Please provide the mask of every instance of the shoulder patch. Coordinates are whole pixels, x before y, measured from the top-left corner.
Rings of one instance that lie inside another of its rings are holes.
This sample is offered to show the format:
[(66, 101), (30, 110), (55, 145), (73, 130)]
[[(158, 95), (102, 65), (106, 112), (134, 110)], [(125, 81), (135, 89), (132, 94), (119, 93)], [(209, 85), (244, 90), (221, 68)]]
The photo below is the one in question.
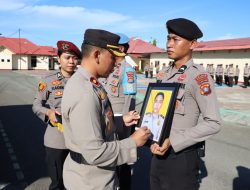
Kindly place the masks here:
[(58, 80), (54, 80), (50, 83), (53, 85), (60, 85), (62, 82)]
[(200, 93), (201, 95), (206, 96), (210, 94), (211, 94), (211, 88), (209, 83), (205, 83), (205, 84), (200, 85)]
[(209, 76), (205, 73), (201, 74), (199, 74), (195, 79), (198, 85), (200, 85), (204, 83), (209, 82), (208, 77)]
[(47, 85), (45, 82), (41, 81), (40, 83), (39, 81), (38, 90), (40, 92), (42, 92), (46, 89)]

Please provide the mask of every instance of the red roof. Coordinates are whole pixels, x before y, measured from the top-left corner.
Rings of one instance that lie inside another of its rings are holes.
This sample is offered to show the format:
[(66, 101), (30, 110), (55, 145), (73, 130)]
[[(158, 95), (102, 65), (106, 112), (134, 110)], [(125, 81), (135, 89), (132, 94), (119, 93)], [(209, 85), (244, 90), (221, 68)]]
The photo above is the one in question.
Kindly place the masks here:
[(39, 46), (24, 38), (14, 38), (0, 37), (0, 46), (3, 46), (11, 51), (16, 54), (33, 55), (43, 55), (56, 56), (57, 54), (57, 49), (50, 46)]
[(199, 42), (197, 47), (193, 50), (196, 51), (205, 51), (222, 50), (229, 50), (246, 49), (250, 49), (250, 38), (237, 38), (239, 39), (235, 39), (217, 40), (213, 41)]
[(166, 51), (151, 44), (140, 39), (136, 38), (131, 38), (129, 44), (130, 46), (128, 50), (128, 54), (140, 54), (157, 53), (166, 52)]

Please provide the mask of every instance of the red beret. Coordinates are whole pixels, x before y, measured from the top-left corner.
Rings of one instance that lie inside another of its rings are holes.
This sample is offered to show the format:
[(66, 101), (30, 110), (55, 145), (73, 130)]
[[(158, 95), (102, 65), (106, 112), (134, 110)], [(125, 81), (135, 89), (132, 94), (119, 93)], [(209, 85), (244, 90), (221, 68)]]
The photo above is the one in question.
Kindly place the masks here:
[(59, 50), (63, 52), (72, 52), (79, 58), (81, 58), (81, 52), (78, 47), (74, 44), (68, 41), (58, 41), (57, 44), (58, 51)]

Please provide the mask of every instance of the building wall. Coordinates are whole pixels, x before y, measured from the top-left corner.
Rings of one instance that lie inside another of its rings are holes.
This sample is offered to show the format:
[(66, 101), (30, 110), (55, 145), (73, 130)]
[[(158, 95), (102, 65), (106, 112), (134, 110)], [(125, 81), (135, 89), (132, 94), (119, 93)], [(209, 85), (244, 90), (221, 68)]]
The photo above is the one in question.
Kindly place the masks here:
[(243, 74), (245, 63), (250, 63), (250, 50), (248, 49), (244, 49), (246, 50), (235, 50), (227, 51), (229, 50), (222, 51), (218, 51), (198, 52), (194, 52), (193, 56), (194, 60), (194, 62), (200, 64), (202, 62), (205, 69), (207, 66), (207, 64), (214, 64), (214, 68), (216, 68), (217, 64), (222, 64), (224, 69), (226, 65), (233, 64), (234, 69), (238, 64), (240, 71), (239, 81), (243, 81)]
[(13, 54), (12, 59), (12, 69), (17, 70), (26, 70), (28, 69), (29, 61), (29, 56), (25, 55), (21, 55)]
[[(246, 49), (244, 50), (233, 50), (227, 51), (229, 50), (217, 51), (197, 52), (193, 52), (193, 59), (195, 63), (199, 64), (203, 63), (204, 68), (206, 68), (207, 64), (214, 64), (214, 68), (216, 68), (217, 64), (223, 64), (223, 68), (225, 68), (225, 65), (232, 64), (233, 64), (234, 68), (238, 65), (240, 70), (240, 72), (239, 81), (243, 81), (243, 72), (245, 64), (246, 63), (250, 64), (250, 49)], [(150, 62), (154, 63), (157, 61), (161, 62), (160, 63), (160, 70), (162, 67), (162, 63), (166, 63), (167, 66), (170, 60), (172, 59), (168, 59), (167, 54), (165, 53), (152, 53), (150, 57)], [(154, 68), (154, 74), (155, 72), (155, 66)]]
[(0, 69), (12, 69), (12, 55), (13, 53), (9, 50), (5, 48), (2, 46), (0, 46)]

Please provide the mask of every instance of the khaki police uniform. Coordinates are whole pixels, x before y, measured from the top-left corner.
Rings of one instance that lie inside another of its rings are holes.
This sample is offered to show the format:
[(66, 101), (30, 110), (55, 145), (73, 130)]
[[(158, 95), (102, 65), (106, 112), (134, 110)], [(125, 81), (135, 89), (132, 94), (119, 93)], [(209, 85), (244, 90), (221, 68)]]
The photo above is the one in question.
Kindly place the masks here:
[(149, 67), (147, 63), (144, 68), (145, 73), (145, 77), (148, 78)]
[[(151, 189), (169, 189), (164, 187), (160, 184), (170, 185), (172, 187), (177, 187), (181, 189), (198, 189), (198, 179), (196, 179), (198, 175), (199, 161), (197, 149), (197, 143), (204, 141), (220, 130), (221, 126), (221, 121), (218, 104), (212, 79), (208, 73), (199, 65), (194, 64), (192, 59), (179, 69), (176, 69), (173, 65), (168, 68), (165, 77), (162, 81), (164, 83), (180, 83), (181, 85), (177, 97), (170, 136), (171, 147), (163, 157), (153, 156), (151, 166), (150, 178), (151, 182)], [(198, 123), (199, 116), (202, 115), (202, 121)], [(160, 180), (158, 182), (154, 180)]]
[[(107, 79), (102, 78), (98, 80), (101, 82), (107, 93), (112, 106), (113, 111), (114, 113), (119, 139), (123, 139), (129, 137), (131, 133), (131, 128), (129, 127), (123, 127), (123, 120), (122, 115), (132, 110), (135, 110), (135, 95), (131, 94), (125, 95), (123, 91), (122, 81), (125, 73), (124, 72), (125, 68), (130, 68), (131, 66), (127, 63), (125, 59), (123, 59), (121, 63), (118, 63), (114, 70), (109, 76)], [(132, 82), (133, 84), (137, 82), (133, 80)]]
[(244, 70), (244, 85), (246, 88), (249, 84), (249, 80), (248, 82), (249, 79), (250, 73), (250, 68), (249, 70), (248, 65), (245, 65)]
[[(98, 80), (102, 82), (103, 86), (107, 92), (114, 114), (114, 119), (118, 134), (119, 140), (129, 137), (131, 134), (131, 127), (128, 127), (124, 126), (123, 121), (123, 114), (127, 113), (132, 110), (135, 110), (135, 92), (132, 94), (124, 94), (124, 90), (123, 89), (124, 87), (122, 83), (124, 77), (127, 73), (126, 68), (131, 68), (131, 66), (127, 63), (125, 58), (121, 61), (122, 62), (117, 64), (117, 65), (107, 79), (105, 78), (100, 79)], [(128, 190), (130, 189), (131, 179), (131, 168), (130, 166), (132, 163), (129, 165), (125, 164), (119, 167), (119, 176), (120, 190), (124, 189)], [(134, 80), (135, 76), (135, 72), (133, 72), (133, 76), (130, 76), (131, 79), (127, 81), (127, 84), (132, 85), (130, 86), (136, 85), (136, 80)]]
[(163, 125), (164, 121), (164, 117), (162, 115), (150, 113), (146, 113), (144, 117), (143, 118), (142, 124), (140, 125), (148, 127), (150, 130), (152, 134), (151, 137), (152, 140), (158, 142), (160, 139), (161, 132)]
[(237, 66), (235, 69), (235, 74), (234, 78), (236, 86), (238, 83), (238, 81), (240, 70)]
[[(175, 109), (171, 131), (170, 136), (170, 140), (173, 148), (176, 153), (184, 149), (197, 143), (205, 140), (213, 134), (219, 132), (221, 125), (221, 120), (219, 112), (218, 104), (213, 83), (211, 79), (201, 66), (193, 63), (193, 60), (190, 60), (184, 65), (188, 67), (183, 71), (185, 72), (179, 74), (177, 69), (173, 66), (168, 69), (167, 75), (162, 82), (169, 82), (167, 83), (177, 82), (182, 84), (177, 97), (177, 101)], [(201, 113), (204, 121), (198, 123), (198, 119)]]
[(64, 127), (64, 132), (66, 147), (70, 149), (70, 153), (66, 159), (64, 166), (64, 171), (63, 175), (66, 188), (70, 190), (91, 190), (113, 190), (118, 186), (116, 176), (116, 166), (128, 163), (135, 162), (137, 158), (136, 145), (131, 137), (118, 141), (117, 140), (116, 126), (114, 124), (113, 115), (113, 111), (106, 92), (102, 85), (87, 71), (83, 68), (79, 67), (75, 74), (70, 79), (64, 91), (64, 95), (62, 101), (62, 116)]
[(233, 79), (235, 75), (235, 68), (234, 70), (233, 66), (229, 66), (228, 72), (229, 86), (230, 87), (234, 86), (233, 85)]
[(48, 109), (52, 109), (56, 110), (61, 114), (61, 101), (63, 93), (64, 88), (67, 82), (67, 79), (63, 77), (60, 71), (56, 71), (42, 78), (38, 86), (38, 90), (32, 108), (34, 113), (43, 121), (48, 124), (46, 130), (44, 137), (44, 142), (46, 153), (46, 160), (48, 169), (48, 173), (52, 181), (50, 185), (49, 189), (63, 189), (63, 181), (62, 176), (63, 164), (66, 157), (68, 153), (68, 151), (65, 145), (64, 137), (61, 131), (59, 131), (57, 127), (54, 127), (50, 124), (46, 115)]

